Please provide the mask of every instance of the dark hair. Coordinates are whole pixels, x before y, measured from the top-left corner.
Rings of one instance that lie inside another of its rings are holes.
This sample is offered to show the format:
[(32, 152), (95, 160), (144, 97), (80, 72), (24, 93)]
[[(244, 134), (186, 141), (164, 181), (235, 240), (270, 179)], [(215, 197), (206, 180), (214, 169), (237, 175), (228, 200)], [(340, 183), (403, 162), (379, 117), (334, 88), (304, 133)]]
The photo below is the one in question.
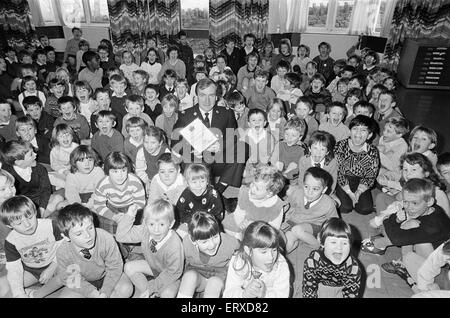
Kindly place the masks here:
[(100, 157), (96, 151), (90, 146), (84, 145), (80, 145), (71, 152), (70, 156), (70, 160), (69, 160), (71, 168), (70, 169), (71, 173), (75, 173), (78, 171), (77, 168), (76, 163), (81, 160), (87, 158), (87, 159), (91, 159), (91, 157), (94, 161), (94, 166), (100, 166), (102, 162), (101, 161)]
[(352, 119), (349, 125), (349, 127), (350, 131), (353, 127), (357, 126), (361, 126), (368, 127), (366, 128), (370, 131), (368, 132), (373, 134), (376, 130), (377, 124), (374, 119), (371, 118), (363, 115), (358, 115)]
[(350, 72), (352, 72), (352, 75), (356, 73), (356, 69), (352, 66), (350, 65), (346, 65), (346, 67), (345, 65), (341, 71), (341, 75), (342, 74), (347, 71)]
[(356, 108), (359, 107), (369, 109), (372, 114), (372, 116), (375, 112), (375, 106), (371, 103), (367, 101), (361, 100), (357, 102), (353, 105), (353, 112), (355, 112)]
[(88, 219), (93, 223), (93, 214), (91, 210), (83, 205), (79, 203), (75, 203), (66, 206), (60, 210), (59, 210), (56, 221), (59, 229), (64, 235), (68, 237), (71, 229), (78, 225), (82, 224), (84, 220)]
[(359, 74), (357, 74), (353, 76), (350, 79), (350, 81), (355, 80), (358, 82), (361, 88), (361, 89), (365, 89), (366, 85), (366, 79), (363, 75)]
[[(419, 165), (422, 169), (424, 173), (428, 173), (427, 179), (431, 181), (437, 187), (445, 191), (446, 187), (444, 183), (440, 180), (430, 160), (424, 155), (420, 153), (415, 152), (411, 153), (407, 153), (403, 155), (400, 159), (400, 167), (403, 168), (404, 161), (411, 165), (415, 165), (415, 164)], [(401, 184), (405, 181), (402, 175), (400, 182)]]
[(292, 72), (285, 74), (285, 80), (286, 80), (292, 85), (296, 88), (297, 88), (300, 86), (301, 82), (302, 81), (300, 76), (296, 73)]
[(305, 172), (303, 178), (303, 182), (305, 181), (307, 176), (310, 175), (315, 179), (319, 179), (321, 181), (322, 185), (322, 186), (327, 188), (326, 193), (326, 194), (330, 194), (332, 190), (332, 187), (333, 179), (329, 172), (321, 168), (317, 167), (309, 167)]
[(22, 103), (25, 109), (32, 105), (36, 105), (40, 107), (41, 109), (43, 106), (43, 104), (40, 98), (36, 96), (28, 96), (24, 98)]
[(128, 172), (128, 173), (132, 172), (132, 166), (128, 158), (125, 154), (121, 152), (115, 151), (116, 152), (111, 152), (105, 159), (104, 165), (104, 169), (105, 175), (109, 175), (109, 171), (112, 169), (120, 169), (127, 168)]
[(86, 65), (94, 59), (98, 59), (99, 60), (100, 58), (98, 54), (98, 53), (92, 51), (88, 51), (84, 53), (82, 57), (83, 63), (87, 64)]
[(206, 240), (211, 238), (220, 233), (220, 226), (217, 221), (215, 217), (211, 214), (203, 211), (198, 211), (193, 214), (191, 219), (188, 225), (188, 231), (192, 241), (194, 242), (200, 240)]
[(309, 148), (315, 143), (321, 143), (327, 148), (328, 152), (325, 157), (325, 164), (328, 165), (334, 158), (334, 150), (336, 143), (335, 137), (330, 133), (325, 131), (317, 130), (311, 134), (310, 138), (308, 142), (308, 146)]
[(318, 236), (319, 236), (320, 245), (324, 245), (326, 238), (330, 237), (345, 238), (349, 240), (351, 246), (353, 239), (351, 228), (345, 221), (337, 217), (332, 217), (324, 222)]
[(240, 91), (234, 91), (227, 95), (226, 100), (227, 103), (230, 108), (233, 109), (239, 104), (245, 104), (245, 98)]
[(252, 115), (259, 114), (263, 115), (263, 116), (266, 122), (267, 120), (267, 116), (266, 112), (258, 108), (252, 108), (254, 109), (250, 109), (248, 113), (248, 117), (247, 115), (248, 120), (250, 120), (250, 118)]
[(450, 165), (450, 152), (445, 152), (447, 153), (443, 153), (438, 156), (437, 164), (437, 168), (438, 167), (445, 165)]
[(276, 69), (281, 68), (285, 68), (288, 72), (290, 69), (290, 65), (287, 61), (283, 60), (282, 60), (276, 65)]
[(431, 198), (435, 198), (435, 193), (436, 187), (431, 180), (424, 179), (418, 178), (412, 178), (407, 181), (402, 187), (402, 192), (406, 192), (405, 191), (410, 193), (419, 194), (419, 193), (423, 195), (423, 200), (427, 201), (431, 199)]

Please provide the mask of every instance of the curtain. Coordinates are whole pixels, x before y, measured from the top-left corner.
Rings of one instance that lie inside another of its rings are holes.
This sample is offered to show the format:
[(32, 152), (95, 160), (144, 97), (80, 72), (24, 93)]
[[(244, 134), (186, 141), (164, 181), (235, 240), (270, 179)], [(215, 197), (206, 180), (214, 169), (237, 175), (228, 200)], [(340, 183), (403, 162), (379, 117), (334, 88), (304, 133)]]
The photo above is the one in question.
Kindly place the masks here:
[(257, 39), (256, 47), (260, 47), (267, 36), (269, 15), (269, 0), (210, 0), (210, 44), (217, 50), (222, 49), (224, 45), (224, 40), (229, 36), (234, 37), (237, 45), (241, 44), (243, 35), (249, 33), (253, 33)]
[(8, 1), (0, 1), (0, 23), (3, 27), (0, 27), (0, 38), (3, 46), (7, 44), (19, 49), (24, 48), (25, 42), (30, 42), (35, 32), (35, 28), (33, 24), (30, 8), (27, 0), (10, 0)]
[(268, 33), (281, 33), (296, 32), (300, 33), (306, 30), (308, 23), (308, 1), (288, 0), (271, 0), (269, 10), (270, 14), (268, 28)]
[(396, 5), (392, 21), (385, 54), (384, 61), (391, 69), (396, 70), (398, 66), (402, 45), (405, 38), (441, 38), (450, 39), (450, 0), (399, 0)]
[(371, 35), (377, 21), (377, 17), (379, 12), (380, 0), (356, 0), (350, 21), (349, 34), (356, 35), (360, 35), (362, 34), (367, 35)]

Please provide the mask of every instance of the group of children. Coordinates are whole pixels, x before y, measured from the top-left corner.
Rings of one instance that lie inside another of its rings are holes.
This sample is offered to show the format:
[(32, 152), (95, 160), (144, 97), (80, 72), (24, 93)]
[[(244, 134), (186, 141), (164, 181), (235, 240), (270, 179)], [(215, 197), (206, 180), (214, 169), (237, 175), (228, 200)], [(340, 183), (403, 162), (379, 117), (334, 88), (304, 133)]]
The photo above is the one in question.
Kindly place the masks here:
[[(436, 155), (437, 134), (429, 127), (417, 126), (409, 132), (409, 124), (398, 108), (393, 73), (377, 65), (376, 53), (367, 49), (336, 62), (330, 56), (331, 46), (324, 42), (319, 44), (317, 57), (309, 59), (310, 48), (301, 44), (295, 57), (288, 39), (281, 42), (279, 56), (268, 49), (258, 55), (254, 35), (245, 35), (243, 49), (234, 48), (234, 39), (228, 39), (224, 50), (216, 57), (213, 48), (205, 50), (205, 57), (190, 58), (185, 33), (180, 34), (180, 47), (170, 47), (165, 57), (153, 38), (149, 39), (144, 56), (134, 49), (132, 40), (121, 53), (120, 68), (108, 43), (101, 43), (96, 52), (90, 51), (74, 28), (82, 52), (76, 72), (71, 72), (71, 64), (46, 71), (41, 51), (37, 52), (39, 68), (31, 64), (9, 65), (7, 69), (17, 71), (13, 84), (20, 88), (16, 99), (0, 96), (0, 134), (3, 139), (0, 178), (0, 243), (7, 274), (0, 278), (0, 297), (45, 297), (60, 289), (59, 297), (212, 297), (292, 297), (291, 274), (285, 255), (304, 243), (314, 249), (304, 263), (302, 290), (304, 297), (360, 297), (362, 269), (351, 252), (352, 236), (350, 227), (338, 215), (354, 211), (363, 214), (377, 213), (369, 223), (378, 234), (363, 241), (362, 251), (381, 255), (390, 246), (402, 246), (402, 259), (383, 264), (384, 271), (402, 276), (416, 292), (435, 290), (440, 283), (433, 280), (441, 266), (447, 261), (450, 232), (450, 208), (447, 190), (450, 185), (450, 154)], [(250, 151), (234, 210), (224, 204), (222, 193), (214, 187), (208, 165), (201, 163), (181, 163), (178, 155), (171, 150), (178, 114), (198, 103), (196, 84), (208, 76), (217, 83), (217, 107), (225, 107), (234, 111), (240, 141), (247, 144)], [(38, 283), (40, 287), (27, 288)]]

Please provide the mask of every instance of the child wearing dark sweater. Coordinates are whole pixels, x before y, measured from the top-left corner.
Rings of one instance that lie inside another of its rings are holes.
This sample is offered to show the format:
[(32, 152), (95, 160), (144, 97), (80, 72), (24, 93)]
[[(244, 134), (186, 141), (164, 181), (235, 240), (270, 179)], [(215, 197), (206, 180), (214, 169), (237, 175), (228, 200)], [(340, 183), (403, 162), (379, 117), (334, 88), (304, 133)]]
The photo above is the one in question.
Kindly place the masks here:
[(115, 129), (113, 127), (115, 124), (116, 118), (112, 112), (104, 110), (98, 113), (97, 122), (96, 124), (99, 130), (93, 137), (91, 143), (92, 148), (98, 152), (100, 156), (103, 160), (112, 152), (116, 151), (123, 152), (124, 146), (123, 136)]

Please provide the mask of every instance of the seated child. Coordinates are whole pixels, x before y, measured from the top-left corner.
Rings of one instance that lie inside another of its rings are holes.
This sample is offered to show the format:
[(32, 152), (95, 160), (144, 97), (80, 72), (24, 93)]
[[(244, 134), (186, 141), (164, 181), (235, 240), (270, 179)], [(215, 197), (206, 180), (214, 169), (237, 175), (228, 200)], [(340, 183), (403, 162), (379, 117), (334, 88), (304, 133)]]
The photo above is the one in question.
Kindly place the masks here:
[(94, 211), (98, 216), (99, 222), (99, 226), (114, 235), (117, 228), (117, 224), (124, 215), (126, 213), (136, 205), (139, 208), (143, 208), (145, 204), (145, 191), (143, 186), (138, 177), (131, 173), (131, 165), (127, 157), (122, 152), (112, 152), (106, 157), (104, 165), (104, 171), (106, 176), (99, 182), (95, 190), (93, 198), (94, 203), (93, 207)]
[(46, 218), (56, 211), (58, 204), (63, 201), (63, 196), (56, 194), (52, 194), (52, 189), (47, 170), (40, 164), (36, 162), (36, 155), (31, 145), (26, 142), (10, 141), (5, 145), (3, 150), (4, 162), (3, 169), (10, 173), (15, 179), (15, 186), (17, 193), (26, 196), (32, 200), (39, 209), (41, 218)]
[(244, 185), (240, 188), (237, 207), (234, 213), (226, 215), (223, 224), (226, 233), (234, 236), (239, 239), (242, 239), (242, 234), (249, 224), (255, 221), (263, 221), (268, 223), (278, 230), (280, 229), (284, 214), (286, 205), (277, 195), (284, 188), (284, 178), (280, 172), (274, 167), (268, 166), (261, 166), (256, 169), (254, 181), (248, 186)]
[(288, 298), (290, 290), (289, 284), (290, 280), (290, 273), (288, 265), (280, 250), (281, 240), (279, 233), (276, 229), (267, 223), (262, 221), (256, 221), (248, 225), (244, 233), (239, 250), (230, 260), (225, 286), (223, 294), (223, 298)]
[(266, 111), (271, 101), (276, 97), (275, 92), (271, 88), (267, 86), (268, 82), (269, 74), (267, 71), (257, 70), (254, 76), (255, 85), (248, 88), (248, 89), (242, 92), (247, 101), (247, 105), (250, 110), (254, 108), (258, 108), (264, 111)]
[(193, 298), (195, 292), (204, 292), (203, 298), (220, 298), (225, 285), (228, 265), (235, 251), (239, 249), (239, 242), (233, 237), (221, 232), (220, 226), (216, 218), (207, 212), (199, 211), (194, 213), (188, 225), (188, 236), (184, 238), (183, 245), (185, 253), (186, 267), (183, 275), (178, 293), (177, 298)]
[(68, 204), (79, 203), (89, 208), (93, 208), (93, 200), (92, 195), (95, 191), (97, 185), (105, 176), (103, 169), (100, 166), (101, 161), (97, 153), (89, 146), (81, 145), (71, 152), (70, 157), (70, 173), (66, 176), (65, 193), (65, 197)]
[(113, 128), (115, 126), (116, 118), (114, 114), (110, 111), (103, 110), (98, 113), (97, 117), (97, 121), (96, 125), (99, 130), (93, 137), (91, 143), (92, 148), (97, 151), (102, 159), (103, 160), (112, 152), (123, 152), (124, 148), (124, 143), (123, 136), (117, 130)]
[[(15, 195), (16, 191), (14, 184), (15, 181), (13, 176), (5, 170), (0, 169), (0, 205), (5, 201)], [(6, 263), (5, 253), (4, 246), (5, 239), (10, 231), (10, 229), (0, 221), (0, 266)], [(1, 288), (0, 290), (0, 296), (4, 295), (3, 294)]]
[(282, 60), (277, 64), (276, 69), (276, 75), (272, 77), (270, 86), (275, 93), (276, 95), (280, 91), (284, 89), (285, 85), (285, 75), (289, 72), (290, 68), (289, 62)]
[(298, 99), (293, 108), (288, 118), (292, 118), (292, 116), (296, 116), (301, 119), (305, 120), (306, 127), (304, 137), (304, 141), (307, 142), (313, 133), (318, 130), (319, 126), (316, 119), (314, 114), (315, 108), (312, 100), (309, 97), (303, 96)]
[(449, 199), (450, 201), (450, 153), (446, 152), (438, 156), (437, 167), (439, 173), (446, 188), (446, 192)]
[(131, 87), (131, 91), (133, 95), (137, 95), (143, 97), (144, 97), (145, 93), (145, 88), (148, 82), (149, 75), (145, 70), (139, 69), (133, 72), (133, 81)]
[(231, 108), (234, 112), (240, 134), (241, 138), (244, 132), (248, 129), (248, 114), (249, 110), (246, 104), (244, 96), (238, 91), (233, 91), (227, 96), (226, 100), (229, 108)]
[(273, 135), (277, 141), (283, 140), (285, 133), (286, 118), (284, 101), (278, 98), (273, 98), (270, 102), (269, 106), (267, 108), (267, 115), (268, 127)]
[(21, 87), (22, 91), (22, 92), (18, 97), (18, 101), (23, 111), (26, 115), (26, 111), (23, 105), (23, 101), (25, 97), (30, 96), (34, 96), (38, 97), (45, 105), (46, 99), (46, 98), (43, 92), (37, 89), (37, 81), (35, 77), (33, 76), (25, 76), (22, 81)]
[(127, 279), (123, 272), (123, 263), (119, 248), (113, 236), (102, 229), (95, 228), (93, 214), (90, 209), (80, 204), (76, 203), (67, 206), (59, 211), (57, 219), (58, 227), (65, 239), (62, 243), (56, 254), (58, 262), (58, 278), (65, 286), (59, 297), (64, 298), (126, 298), (132, 291), (132, 286), (127, 285)]
[[(168, 202), (160, 199), (146, 206), (144, 210), (143, 219), (143, 224), (139, 225), (133, 225), (136, 214), (136, 209), (132, 209), (121, 218), (118, 225), (116, 237), (117, 241), (125, 243), (141, 243), (143, 252), (145, 259), (129, 261), (125, 264), (124, 272), (135, 287), (137, 295), (144, 298), (152, 297), (175, 298), (179, 287), (179, 281), (183, 272), (184, 262), (184, 255), (183, 246), (181, 240), (172, 228), (175, 222), (173, 206)], [(146, 275), (152, 276), (153, 280), (147, 281)]]
[(381, 84), (377, 84), (373, 86), (369, 94), (368, 95), (368, 99), (370, 103), (374, 105), (378, 105), (379, 103), (379, 98), (382, 93), (386, 92), (387, 88), (383, 85)]
[(144, 113), (145, 113), (150, 116), (153, 122), (156, 122), (156, 118), (161, 114), (162, 114), (162, 108), (159, 98), (158, 100), (159, 91), (157, 86), (155, 85), (150, 84), (146, 86), (145, 91), (145, 104)]
[(324, 76), (320, 73), (316, 73), (311, 79), (311, 83), (310, 86), (304, 93), (305, 96), (310, 97), (313, 102), (314, 107), (316, 114), (316, 118), (322, 123), (326, 108), (331, 104), (332, 98), (331, 93), (325, 88), (326, 80)]
[(348, 90), (348, 86), (349, 80), (348, 78), (340, 78), (337, 82), (337, 86), (336, 90), (332, 93), (332, 101), (335, 102), (335, 101), (343, 103), (345, 102), (345, 98), (347, 94)]
[(187, 232), (187, 226), (191, 220), (193, 214), (197, 211), (204, 211), (212, 215), (220, 222), (224, 216), (224, 210), (221, 196), (217, 190), (210, 183), (210, 173), (208, 169), (205, 165), (201, 164), (192, 163), (184, 170), (184, 176), (187, 183), (187, 186), (180, 196), (176, 205), (177, 220), (180, 225), (177, 232), (184, 237)]
[(345, 124), (346, 125), (348, 126), (351, 120), (355, 117), (356, 117), (356, 114), (354, 114), (353, 109), (356, 104), (357, 103), (364, 100), (364, 95), (362, 90), (357, 88), (351, 88), (353, 89), (349, 89), (347, 94), (345, 98), (345, 105), (347, 110), (347, 114)]
[(162, 98), (161, 103), (162, 108), (163, 112), (156, 118), (155, 126), (163, 130), (169, 140), (171, 139), (173, 128), (178, 119), (179, 103), (178, 99), (175, 95), (171, 94), (167, 94)]
[(130, 84), (133, 83), (133, 72), (139, 69), (139, 66), (134, 62), (134, 58), (132, 52), (126, 50), (122, 52), (122, 63), (119, 68), (123, 72), (124, 76)]
[[(349, 124), (353, 118), (359, 115), (363, 115), (365, 116), (373, 119), (373, 118), (375, 111), (375, 107), (372, 103), (365, 101), (362, 100), (357, 102), (353, 105), (352, 115), (346, 117), (345, 122), (345, 126)], [(379, 130), (378, 126), (377, 128), (377, 132)]]
[(344, 123), (346, 115), (346, 108), (344, 104), (340, 102), (332, 102), (327, 108), (327, 115), (328, 119), (320, 124), (318, 129), (324, 131), (331, 133), (335, 138), (338, 143), (340, 140), (347, 139), (350, 135), (350, 131), (348, 127)]
[(125, 124), (125, 128), (127, 132), (128, 136), (124, 142), (124, 152), (128, 157), (135, 166), (137, 153), (139, 149), (143, 147), (144, 136), (144, 132), (147, 126), (147, 124), (142, 118), (138, 117), (130, 117)]
[(49, 139), (51, 138), (52, 132), (54, 125), (55, 118), (45, 111), (43, 111), (43, 106), (42, 102), (38, 97), (34, 96), (29, 96), (24, 98), (23, 105), (26, 110), (27, 114), (36, 122), (37, 130), (37, 135), (45, 136)]
[[(0, 278), (0, 290), (3, 297), (10, 293), (15, 298), (42, 298), (52, 293), (62, 287), (58, 279), (54, 276), (57, 269), (56, 253), (62, 238), (60, 232), (56, 226), (55, 222), (49, 219), (38, 219), (35, 203), (23, 195), (19, 195), (8, 199), (1, 205), (0, 212), (1, 222), (12, 230), (7, 236), (4, 244), (5, 248), (7, 276)], [(40, 288), (30, 292), (24, 289), (38, 283), (43, 284)]]
[(92, 136), (99, 130), (96, 125), (99, 112), (103, 110), (110, 111), (116, 116), (116, 123), (114, 127), (119, 133), (122, 129), (122, 125), (123, 117), (119, 112), (112, 110), (111, 105), (111, 98), (108, 91), (103, 88), (98, 88), (94, 93), (94, 98), (97, 105), (97, 110), (91, 114), (90, 121), (90, 125)]
[[(295, 105), (299, 97), (303, 96), (303, 92), (300, 88), (301, 79), (299, 75), (295, 73), (287, 73), (285, 76), (285, 83), (284, 88), (277, 93), (277, 97), (288, 103), (289, 105), (288, 110), (292, 109), (292, 106)], [(288, 113), (292, 113), (289, 110)]]
[(186, 189), (187, 185), (186, 181), (180, 170), (180, 166), (171, 153), (163, 153), (158, 160), (158, 173), (153, 178), (148, 189), (148, 203), (151, 203), (157, 200), (162, 199), (169, 202), (175, 206), (184, 190)]
[(285, 126), (283, 142), (282, 140), (279, 144), (279, 152), (280, 150), (279, 161), (275, 165), (279, 171), (282, 171), (284, 176), (290, 181), (290, 184), (295, 184), (298, 177), (298, 164), (302, 156), (304, 156), (304, 145), (301, 141), (306, 129), (304, 120), (297, 117), (293, 117), (287, 122)]
[(313, 248), (318, 248), (319, 244), (317, 237), (323, 223), (330, 218), (338, 216), (335, 204), (332, 198), (328, 196), (329, 192), (329, 186), (332, 184), (331, 175), (323, 169), (316, 167), (312, 167), (305, 171), (303, 182), (303, 187), (299, 186), (290, 187), (287, 193), (288, 200), (291, 204), (291, 208), (286, 215), (285, 236), (286, 234), (286, 251), (291, 252), (298, 244), (299, 240), (305, 242)]
[(127, 114), (123, 118), (122, 125), (122, 129), (121, 134), (122, 132), (123, 137), (128, 138), (127, 132), (125, 126), (126, 126), (126, 122), (129, 118), (133, 117), (137, 117), (141, 118), (150, 126), (154, 126), (154, 122), (152, 120), (144, 111), (144, 100), (141, 96), (135, 95), (125, 96), (125, 102)]
[(161, 80), (161, 82), (159, 90), (159, 99), (162, 100), (166, 94), (174, 94), (175, 92), (175, 83), (178, 77), (176, 72), (172, 69), (169, 69), (165, 70)]
[(98, 110), (98, 105), (94, 99), (92, 98), (93, 90), (87, 81), (75, 81), (74, 85), (74, 89), (75, 97), (78, 98), (79, 103), (78, 108), (78, 112), (89, 122), (92, 114)]
[(29, 116), (24, 116), (17, 119), (16, 124), (16, 131), (19, 141), (27, 142), (31, 144), (37, 154), (37, 161), (42, 164), (46, 165), (50, 165), (50, 140), (44, 136), (36, 134), (37, 130), (35, 121)]
[(110, 86), (112, 90), (111, 99), (111, 108), (114, 113), (119, 113), (123, 118), (127, 113), (125, 106), (125, 99), (127, 95), (126, 88), (127, 90), (127, 80), (121, 75), (115, 74), (110, 77)]
[(306, 91), (310, 86), (312, 79), (312, 78), (317, 72), (317, 63), (311, 60), (312, 61), (307, 62), (306, 67), (306, 72), (304, 72), (301, 76), (301, 81), (300, 88), (302, 92), (306, 92)]
[(332, 217), (323, 224), (318, 236), (321, 245), (319, 249), (311, 252), (309, 256), (304, 263), (302, 288), (303, 298), (355, 298), (360, 297), (362, 271), (356, 258), (350, 254), (352, 243), (352, 234), (350, 226), (344, 221), (336, 217)]
[(77, 103), (75, 97), (65, 96), (58, 99), (58, 105), (61, 112), (63, 116), (56, 118), (54, 125), (56, 126), (59, 124), (64, 123), (70, 126), (78, 137), (81, 143), (90, 143), (89, 136), (90, 138), (90, 128), (86, 118), (77, 112)]
[(419, 126), (414, 127), (410, 133), (409, 138), (409, 152), (417, 152), (422, 154), (426, 156), (431, 162), (435, 169), (437, 161), (437, 156), (435, 152), (438, 145), (437, 142), (437, 136), (436, 132), (432, 129), (421, 125), (417, 125)]
[(192, 96), (188, 94), (189, 86), (189, 85), (186, 79), (179, 79), (176, 81), (175, 88), (175, 93), (174, 95), (178, 98), (179, 102), (179, 111), (183, 111), (189, 108), (193, 107), (193, 100)]
[(0, 97), (0, 136), (4, 138), (6, 142), (17, 139), (16, 128), (16, 123), (17, 117), (14, 115), (12, 115), (11, 108), (11, 104), (7, 101)]
[(374, 118), (377, 122), (381, 131), (383, 132), (384, 126), (389, 118), (394, 117), (403, 117), (401, 113), (395, 109), (396, 103), (396, 95), (392, 92), (387, 91), (382, 93), (381, 93), (379, 97), (379, 101), (376, 113), (375, 112)]

